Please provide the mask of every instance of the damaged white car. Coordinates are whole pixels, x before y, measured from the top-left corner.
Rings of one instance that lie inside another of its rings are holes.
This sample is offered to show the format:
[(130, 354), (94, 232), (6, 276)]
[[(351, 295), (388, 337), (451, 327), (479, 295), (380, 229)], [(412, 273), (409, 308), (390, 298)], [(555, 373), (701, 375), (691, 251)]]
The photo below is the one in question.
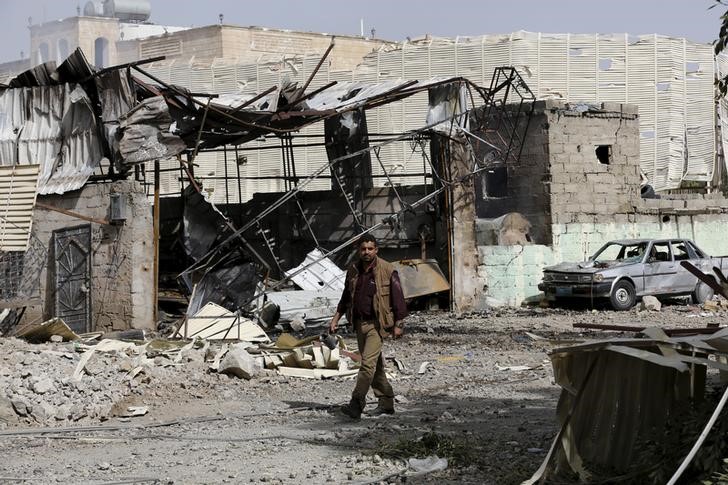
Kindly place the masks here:
[(639, 298), (646, 295), (652, 295), (660, 297), (690, 295), (694, 303), (701, 303), (713, 297), (713, 290), (680, 265), (680, 261), (688, 261), (705, 273), (710, 274), (715, 266), (724, 272), (728, 263), (728, 257), (710, 257), (689, 239), (641, 239), (609, 241), (584, 263), (563, 263), (545, 268), (543, 280), (538, 287), (550, 301), (573, 299), (589, 299), (593, 302), (599, 299), (608, 299), (614, 310), (627, 310), (633, 307)]

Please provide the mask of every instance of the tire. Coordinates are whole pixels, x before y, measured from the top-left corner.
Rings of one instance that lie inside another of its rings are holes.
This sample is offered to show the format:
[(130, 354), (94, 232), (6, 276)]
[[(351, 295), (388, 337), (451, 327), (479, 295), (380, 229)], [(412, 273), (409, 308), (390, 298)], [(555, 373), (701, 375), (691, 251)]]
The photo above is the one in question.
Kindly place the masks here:
[(613, 309), (617, 311), (625, 311), (630, 309), (636, 304), (636, 292), (632, 283), (626, 280), (621, 280), (616, 282), (612, 289), (610, 296), (610, 303)]
[(712, 299), (715, 291), (703, 282), (699, 281), (694, 291), (691, 295), (691, 299), (693, 304), (702, 304), (707, 301)]

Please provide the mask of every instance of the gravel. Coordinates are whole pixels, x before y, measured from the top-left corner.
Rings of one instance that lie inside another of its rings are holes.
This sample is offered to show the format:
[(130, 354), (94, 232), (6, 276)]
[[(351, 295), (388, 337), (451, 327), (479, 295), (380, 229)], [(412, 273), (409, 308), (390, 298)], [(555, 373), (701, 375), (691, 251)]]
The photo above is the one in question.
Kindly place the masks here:
[[(566, 341), (629, 335), (615, 332), (583, 331), (573, 328), (574, 323), (676, 327), (703, 327), (713, 323), (726, 324), (726, 313), (707, 312), (696, 306), (665, 304), (660, 311), (624, 312), (530, 308), (495, 310), (479, 314), (420, 313), (409, 316), (405, 338), (385, 343), (385, 357), (397, 398), (397, 414), (351, 421), (336, 408), (349, 400), (353, 379), (309, 380), (282, 377), (269, 370), (260, 370), (248, 380), (209, 371), (216, 349), (187, 349), (178, 361), (171, 354), (147, 355), (135, 349), (93, 354), (80, 380), (71, 378), (84, 350), (73, 343), (30, 344), (13, 338), (0, 339), (0, 431), (104, 425), (108, 428), (46, 435), (3, 435), (3, 459), (0, 463), (0, 477), (35, 480), (44, 483), (97, 483), (105, 481), (144, 480), (160, 483), (379, 483), (399, 483), (409, 458), (429, 440), (441, 446), (431, 452), (449, 460), (448, 469), (417, 478), (417, 483), (520, 483), (539, 467), (557, 430), (555, 411), (560, 389), (554, 383), (547, 352)], [(146, 416), (122, 417), (129, 406), (148, 406)], [(417, 373), (423, 362), (430, 362), (423, 374)], [(347, 345), (356, 344), (349, 334)]]

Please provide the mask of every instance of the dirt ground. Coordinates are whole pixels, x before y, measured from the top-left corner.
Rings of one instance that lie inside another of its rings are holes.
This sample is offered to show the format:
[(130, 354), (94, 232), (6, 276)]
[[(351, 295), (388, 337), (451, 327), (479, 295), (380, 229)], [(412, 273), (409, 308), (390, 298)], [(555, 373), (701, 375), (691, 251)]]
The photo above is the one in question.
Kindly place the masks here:
[[(338, 405), (347, 402), (354, 384), (351, 379), (311, 380), (283, 377), (270, 370), (248, 381), (209, 372), (203, 358), (190, 354), (182, 364), (169, 364), (155, 358), (156, 367), (132, 380), (126, 379), (129, 364), (105, 355), (83, 388), (72, 387), (68, 380), (79, 357), (71, 342), (33, 345), (14, 339), (0, 339), (0, 384), (10, 399), (24, 399), (25, 417), (0, 409), (1, 483), (253, 483), (400, 483), (408, 472), (407, 458), (436, 454), (449, 460), (446, 470), (406, 479), (407, 483), (460, 483), (501, 484), (520, 483), (539, 467), (557, 430), (555, 410), (560, 388), (554, 384), (547, 353), (566, 341), (619, 336), (616, 332), (584, 331), (571, 327), (576, 322), (672, 327), (701, 326), (726, 322), (726, 314), (704, 312), (700, 307), (675, 304), (656, 312), (539, 309), (501, 310), (462, 316), (445, 313), (420, 313), (409, 316), (406, 337), (385, 343), (385, 355), (405, 365), (399, 370), (391, 359), (387, 362), (398, 402), (395, 416), (367, 417), (355, 422), (339, 413)], [(147, 405), (150, 411), (144, 417), (120, 418), (117, 411), (129, 405)], [(528, 366), (522, 371), (508, 366)]]

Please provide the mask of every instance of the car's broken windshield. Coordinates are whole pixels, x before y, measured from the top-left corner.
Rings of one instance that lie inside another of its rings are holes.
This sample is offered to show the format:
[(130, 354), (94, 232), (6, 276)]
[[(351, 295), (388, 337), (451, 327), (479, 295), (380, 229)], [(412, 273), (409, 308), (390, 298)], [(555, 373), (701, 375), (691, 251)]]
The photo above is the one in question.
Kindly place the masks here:
[(601, 249), (592, 257), (592, 261), (596, 264), (600, 262), (637, 262), (641, 260), (647, 247), (647, 243), (644, 242), (630, 244), (616, 243), (609, 243)]

